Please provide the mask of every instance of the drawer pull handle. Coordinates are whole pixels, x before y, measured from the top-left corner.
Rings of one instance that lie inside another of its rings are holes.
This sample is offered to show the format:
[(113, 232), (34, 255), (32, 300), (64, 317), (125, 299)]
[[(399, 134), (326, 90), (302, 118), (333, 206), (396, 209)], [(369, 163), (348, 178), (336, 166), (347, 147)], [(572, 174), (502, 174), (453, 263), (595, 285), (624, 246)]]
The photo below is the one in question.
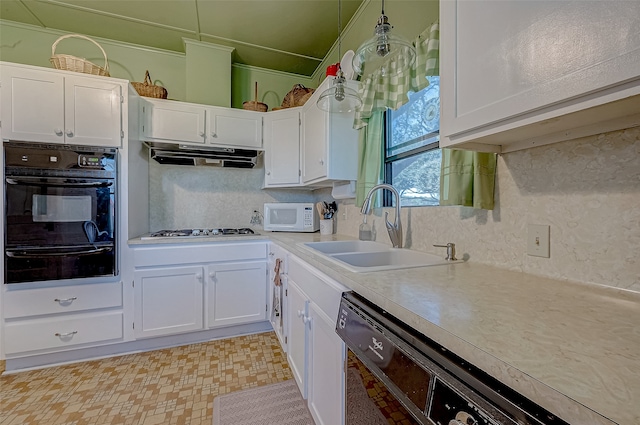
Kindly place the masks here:
[(73, 332), (61, 333), (55, 333), (54, 335), (61, 338), (68, 337), (72, 336), (78, 333), (78, 331), (71, 331)]
[(57, 298), (53, 300), (61, 304), (74, 302), (72, 301), (77, 300), (77, 297), (70, 297), (65, 299), (61, 299)]

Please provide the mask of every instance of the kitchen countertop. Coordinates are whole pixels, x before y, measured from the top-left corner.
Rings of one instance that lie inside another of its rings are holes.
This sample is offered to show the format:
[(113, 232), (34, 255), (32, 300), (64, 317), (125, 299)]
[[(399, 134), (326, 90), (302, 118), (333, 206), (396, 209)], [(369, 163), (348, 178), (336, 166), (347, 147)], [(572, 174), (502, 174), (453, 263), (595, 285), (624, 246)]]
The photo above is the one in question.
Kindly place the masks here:
[[(474, 263), (465, 263), (366, 273), (353, 273), (300, 246), (301, 242), (350, 239), (354, 238), (331, 235), (263, 232), (260, 236), (233, 238), (197, 238), (202, 242), (270, 239), (322, 272), (363, 296), (437, 342), (572, 424), (603, 424), (638, 425), (640, 420), (640, 294), (615, 288), (556, 280)], [(130, 240), (130, 244), (150, 242)]]

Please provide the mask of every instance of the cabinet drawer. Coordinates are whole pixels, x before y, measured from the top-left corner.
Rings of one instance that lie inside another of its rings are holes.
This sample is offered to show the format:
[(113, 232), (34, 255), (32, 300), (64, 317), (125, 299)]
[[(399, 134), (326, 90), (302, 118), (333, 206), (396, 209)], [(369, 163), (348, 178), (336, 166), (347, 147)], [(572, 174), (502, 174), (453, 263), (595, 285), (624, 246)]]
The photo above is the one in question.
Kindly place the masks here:
[(123, 335), (123, 312), (104, 312), (104, 313), (69, 315), (62, 317), (18, 321), (5, 324), (5, 352), (9, 354), (48, 349), (57, 349), (95, 342), (122, 339)]
[(6, 319), (48, 314), (64, 313), (103, 308), (122, 307), (122, 282), (111, 283), (92, 284), (30, 289), (10, 289), (5, 293), (4, 314)]
[(267, 255), (267, 243), (263, 241), (250, 243), (233, 243), (189, 244), (134, 247), (134, 263), (135, 267), (142, 267), (162, 265), (180, 264), (206, 263), (224, 261), (232, 261), (256, 259), (266, 259)]
[(322, 311), (328, 316), (332, 318), (337, 318), (338, 311), (342, 292), (348, 291), (348, 288), (328, 277), (319, 274), (321, 273), (307, 267), (299, 260), (295, 257), (291, 256), (288, 266), (288, 275), (289, 279), (294, 281), (305, 293), (312, 302), (319, 306)]

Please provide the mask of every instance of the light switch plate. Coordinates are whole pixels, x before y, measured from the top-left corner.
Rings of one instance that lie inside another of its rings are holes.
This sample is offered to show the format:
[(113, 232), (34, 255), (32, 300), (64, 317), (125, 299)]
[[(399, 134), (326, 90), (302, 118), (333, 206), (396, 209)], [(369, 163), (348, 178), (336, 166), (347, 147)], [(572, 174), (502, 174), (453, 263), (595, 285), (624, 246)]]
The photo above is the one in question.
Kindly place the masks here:
[(546, 225), (528, 224), (527, 251), (527, 255), (549, 258), (550, 256), (550, 226)]

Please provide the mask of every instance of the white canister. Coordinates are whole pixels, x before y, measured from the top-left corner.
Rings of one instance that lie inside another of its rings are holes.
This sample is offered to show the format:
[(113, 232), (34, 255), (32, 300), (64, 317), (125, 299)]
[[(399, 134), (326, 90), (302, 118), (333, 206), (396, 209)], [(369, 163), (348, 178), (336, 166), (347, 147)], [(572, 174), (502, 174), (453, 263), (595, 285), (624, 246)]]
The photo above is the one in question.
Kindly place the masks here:
[(329, 235), (333, 234), (333, 219), (321, 219), (320, 222), (320, 234), (323, 235)]

